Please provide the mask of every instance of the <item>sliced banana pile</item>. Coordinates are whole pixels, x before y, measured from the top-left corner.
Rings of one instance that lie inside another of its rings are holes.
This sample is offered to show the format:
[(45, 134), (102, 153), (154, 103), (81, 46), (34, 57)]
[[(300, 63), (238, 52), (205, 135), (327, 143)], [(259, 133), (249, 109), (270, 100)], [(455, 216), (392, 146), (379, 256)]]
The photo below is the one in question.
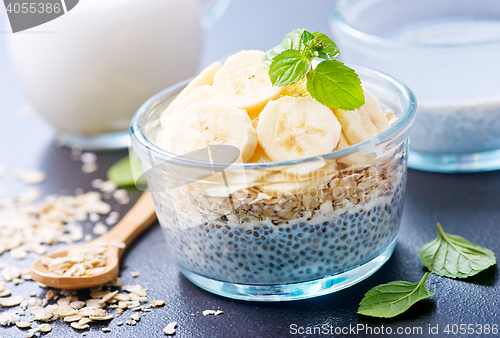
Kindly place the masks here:
[[(272, 86), (268, 72), (262, 65), (263, 52), (254, 50), (240, 52), (228, 58), (224, 65), (219, 62), (213, 63), (192, 80), (163, 113), (160, 120), (163, 130), (159, 139), (160, 146), (170, 152), (179, 155), (202, 149), (210, 145), (221, 144), (235, 146), (240, 150), (241, 162), (277, 162), (317, 156), (354, 145), (374, 137), (390, 126), (389, 117), (382, 110), (376, 97), (365, 90), (365, 105), (353, 111), (346, 111), (331, 109), (323, 105), (311, 97), (307, 91), (304, 80), (290, 86), (282, 87)], [(249, 184), (256, 185), (270, 192), (296, 190), (282, 184), (274, 178), (272, 171), (269, 179), (254, 177)], [(358, 165), (367, 161), (363, 155), (355, 154), (337, 161), (346, 165)], [(304, 186), (311, 183), (311, 178), (300, 179)], [(329, 171), (324, 178), (329, 179)]]

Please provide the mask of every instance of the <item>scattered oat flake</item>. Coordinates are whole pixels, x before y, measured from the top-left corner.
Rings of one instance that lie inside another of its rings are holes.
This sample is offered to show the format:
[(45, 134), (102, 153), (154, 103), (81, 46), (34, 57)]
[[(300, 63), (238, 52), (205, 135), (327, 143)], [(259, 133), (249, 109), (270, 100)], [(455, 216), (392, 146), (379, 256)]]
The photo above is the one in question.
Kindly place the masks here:
[(29, 330), (28, 329), (28, 333), (26, 337), (29, 338), (33, 337), (39, 330), (40, 327), (38, 326), (36, 327)]
[(79, 325), (84, 325), (89, 323), (93, 321), (92, 320), (88, 318), (83, 318), (79, 321), (78, 322)]
[(7, 297), (11, 295), (11, 291), (8, 289), (4, 289), (6, 290), (2, 290), (0, 293), (0, 297)]
[(98, 189), (99, 189), (101, 185), (103, 182), (103, 180), (101, 179), (94, 179), (93, 181), (92, 179), (91, 185), (93, 188)]
[(82, 172), (87, 173), (91, 173), (97, 171), (98, 167), (97, 163), (84, 163), (82, 166)]
[(19, 248), (12, 249), (10, 252), (10, 254), (13, 258), (21, 260), (26, 258), (28, 254), (28, 253), (24, 247), (17, 247)]
[(121, 322), (117, 322), (118, 327), (119, 326), (121, 326), (125, 323)]
[(74, 315), (70, 316), (64, 317), (64, 321), (67, 322), (76, 322), (82, 319), (83, 317), (79, 315)]
[(96, 213), (90, 213), (89, 216), (89, 220), (92, 222), (98, 222), (100, 219), (100, 215)]
[(27, 328), (31, 327), (32, 323), (30, 322), (23, 322), (19, 321), (15, 323), (17, 327), (22, 328)]
[(71, 325), (74, 328), (79, 330), (83, 330), (89, 328), (89, 325), (87, 324), (79, 324), (79, 322), (72, 322)]
[(50, 324), (41, 324), (39, 327), (39, 331), (44, 333), (49, 332), (53, 329), (52, 328)]
[(212, 315), (216, 316), (221, 314), (224, 312), (220, 310), (215, 311), (217, 310), (205, 310), (201, 313), (205, 316)]
[(139, 284), (135, 284), (137, 285), (126, 285), (122, 287), (122, 289), (128, 292), (137, 294), (137, 295), (141, 297), (145, 297), (147, 293), (146, 294), (147, 289), (141, 288), (143, 287)]
[(139, 277), (139, 272), (136, 272), (132, 271), (131, 274), (132, 277), (134, 278)]
[(80, 158), (81, 162), (86, 163), (95, 163), (97, 160), (97, 155), (94, 153), (89, 152), (85, 152), (80, 155)]
[(2, 312), (4, 313), (0, 313), (0, 325), (5, 326), (9, 326), (19, 322), (20, 319), (18, 315), (14, 313), (6, 312)]
[(69, 303), (69, 306), (74, 309), (80, 309), (84, 307), (85, 306), (85, 302), (81, 301), (74, 301)]
[(100, 236), (106, 233), (107, 233), (108, 229), (103, 223), (99, 222), (93, 227), (93, 233), (98, 236)]
[(117, 188), (117, 184), (112, 181), (106, 181), (102, 182), (99, 188), (102, 192), (106, 192), (110, 193), (114, 192)]
[(111, 332), (111, 329), (104, 327), (101, 329), (103, 332)]
[(21, 270), (14, 266), (6, 266), (2, 271), (2, 276), (4, 280), (8, 282), (14, 280), (12, 279), (19, 278), (21, 275)]
[(45, 298), (45, 299), (50, 300), (51, 300), (55, 297), (56, 297), (58, 293), (54, 290), (50, 290), (46, 293)]
[(140, 321), (141, 316), (140, 313), (135, 313), (131, 315), (131, 319), (132, 319), (136, 321)]
[(109, 315), (100, 317), (91, 316), (87, 317), (91, 320), (96, 321), (96, 320), (99, 321), (105, 321), (110, 320), (114, 318), (114, 315), (112, 314)]
[(19, 296), (15, 296), (3, 298), (0, 298), (0, 306), (6, 307), (10, 307), (19, 305), (24, 299), (24, 297), (20, 295)]
[(43, 308), (39, 308), (41, 309), (35, 311), (32, 315), (34, 320), (43, 321), (51, 321), (57, 319), (57, 315), (54, 314), (51, 310)]
[(36, 184), (40, 183), (44, 181), (46, 177), (46, 174), (40, 171), (34, 170), (17, 170), (16, 173), (16, 177), (24, 183), (27, 184)]
[(109, 300), (116, 296), (117, 295), (119, 291), (117, 290), (113, 292), (109, 292), (108, 294), (104, 295), (100, 301), (101, 303), (105, 303)]
[(177, 322), (171, 322), (164, 328), (163, 332), (167, 335), (171, 335), (175, 334), (175, 329), (177, 325)]
[(153, 300), (151, 303), (152, 306), (155, 307), (159, 307), (164, 305), (165, 303), (165, 301), (163, 300)]

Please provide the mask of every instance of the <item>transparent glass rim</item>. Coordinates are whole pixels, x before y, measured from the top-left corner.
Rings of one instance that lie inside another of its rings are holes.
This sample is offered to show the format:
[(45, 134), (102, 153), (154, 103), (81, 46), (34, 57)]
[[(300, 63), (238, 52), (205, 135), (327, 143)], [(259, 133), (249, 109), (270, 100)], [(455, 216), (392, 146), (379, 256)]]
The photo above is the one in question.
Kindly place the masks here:
[[(375, 137), (344, 149), (317, 156), (294, 160), (275, 162), (253, 163), (232, 163), (231, 169), (267, 169), (277, 167), (282, 167), (317, 161), (319, 159), (338, 159), (358, 152), (377, 138), (377, 144), (389, 142), (406, 133), (410, 133), (415, 118), (416, 110), (416, 99), (413, 93), (405, 85), (386, 74), (369, 68), (355, 65), (349, 65), (357, 70), (356, 72), (364, 73), (381, 78), (394, 89), (403, 100), (404, 105), (402, 114), (394, 124), (384, 131)], [(183, 157), (169, 152), (157, 146), (147, 138), (141, 126), (147, 115), (150, 112), (165, 100), (168, 96), (184, 87), (193, 79), (191, 78), (170, 87), (156, 94), (145, 102), (138, 110), (131, 121), (130, 130), (130, 136), (134, 145), (134, 137), (137, 141), (137, 146), (141, 147), (143, 151), (149, 152), (153, 157), (162, 159), (173, 162), (181, 163), (187, 166), (206, 167), (208, 163)], [(224, 169), (227, 168), (227, 164), (217, 163), (211, 163), (209, 167), (216, 168), (219, 166)]]
[[(345, 6), (352, 4), (353, 0), (338, 0), (334, 6), (330, 20), (332, 24), (338, 27), (349, 35), (369, 43), (395, 47), (399, 47), (404, 46), (410, 48), (435, 49), (448, 48), (462, 48), (471, 46), (492, 45), (500, 43), (500, 39), (477, 42), (473, 42), (460, 44), (454, 44), (438, 43), (434, 44), (420, 43), (397, 42), (393, 40), (364, 32), (355, 28), (346, 21), (343, 15), (343, 10)], [(372, 0), (363, 0), (366, 1), (374, 1)]]

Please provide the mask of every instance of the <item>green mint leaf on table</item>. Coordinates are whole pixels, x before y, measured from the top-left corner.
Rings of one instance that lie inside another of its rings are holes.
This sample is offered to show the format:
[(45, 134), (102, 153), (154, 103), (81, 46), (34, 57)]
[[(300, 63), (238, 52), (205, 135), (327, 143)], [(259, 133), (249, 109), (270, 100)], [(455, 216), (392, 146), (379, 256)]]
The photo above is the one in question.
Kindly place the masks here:
[[(313, 98), (319, 102), (331, 108), (346, 110), (353, 110), (362, 106), (365, 101), (361, 82), (354, 70), (333, 59), (339, 56), (339, 50), (334, 42), (326, 35), (318, 32), (312, 33), (303, 29), (293, 31), (287, 35), (280, 45), (270, 50), (265, 54), (262, 62), (264, 67), (269, 70), (269, 74), (272, 84), (276, 86), (285, 86), (295, 83), (307, 76), (307, 89)], [(312, 71), (312, 66), (311, 62), (315, 58), (325, 59)]]
[(346, 110), (353, 110), (360, 107), (364, 104), (364, 96), (360, 80), (354, 70), (335, 60), (325, 60), (319, 64), (311, 73), (307, 81), (307, 88), (310, 94), (319, 102), (331, 108)]
[[(120, 160), (110, 167), (107, 173), (107, 179), (114, 182), (117, 186), (121, 187), (130, 186), (134, 186), (136, 183), (133, 175), (130, 158), (128, 156)], [(146, 185), (146, 181), (142, 178), (138, 180), (137, 184)], [(139, 166), (138, 172), (141, 172), (140, 163), (135, 163), (135, 161), (131, 162)]]
[(423, 263), (429, 270), (437, 275), (452, 278), (466, 278), (474, 275), (497, 263), (494, 253), (488, 249), (472, 243), (461, 237), (456, 235), (451, 235), (444, 232), (440, 224), (438, 222), (437, 227), (440, 235), (434, 240), (423, 245), (418, 252)]
[(374, 317), (385, 318), (391, 318), (403, 313), (407, 310), (414, 304), (419, 301), (435, 295), (425, 287), (425, 282), (430, 272), (427, 272), (419, 283), (416, 284), (404, 281), (397, 281), (377, 286), (368, 291), (360, 303), (358, 314)]
[(269, 73), (271, 81), (274, 86), (283, 86), (295, 83), (302, 79), (311, 70), (311, 62), (306, 57), (296, 50), (288, 50), (278, 55), (274, 58), (269, 70)]
[(289, 49), (298, 50), (300, 45), (300, 39), (304, 29), (296, 29), (286, 35), (281, 44), (271, 49), (264, 54), (263, 64), (266, 69), (269, 69), (274, 57), (279, 54)]

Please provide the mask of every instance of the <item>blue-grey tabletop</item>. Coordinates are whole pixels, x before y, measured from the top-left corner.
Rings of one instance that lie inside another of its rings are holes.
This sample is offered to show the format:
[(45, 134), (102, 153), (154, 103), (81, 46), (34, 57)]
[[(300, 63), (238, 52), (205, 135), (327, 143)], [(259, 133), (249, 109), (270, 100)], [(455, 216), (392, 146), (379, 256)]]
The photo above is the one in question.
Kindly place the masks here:
[[(125, 284), (140, 284), (147, 289), (150, 299), (165, 299), (166, 305), (148, 313), (134, 326), (118, 326), (117, 322), (127, 319), (118, 317), (109, 322), (95, 323), (86, 331), (77, 331), (61, 320), (51, 322), (52, 331), (42, 335), (48, 337), (139, 337), (164, 337), (163, 328), (172, 321), (179, 323), (174, 337), (252, 337), (379, 336), (495, 336), (491, 328), (500, 325), (500, 284), (497, 267), (493, 266), (471, 278), (455, 280), (444, 278), (431, 274), (427, 282), (428, 288), (435, 295), (414, 305), (405, 313), (392, 319), (376, 319), (356, 314), (358, 305), (366, 292), (376, 285), (398, 280), (418, 282), (426, 270), (417, 253), (420, 247), (437, 236), (436, 223), (440, 221), (448, 232), (462, 236), (473, 242), (491, 249), (498, 256), (500, 252), (500, 171), (472, 174), (440, 174), (409, 170), (402, 220), (396, 249), (385, 265), (371, 277), (345, 290), (312, 299), (279, 303), (262, 303), (232, 300), (214, 295), (195, 286), (180, 274), (168, 251), (160, 226), (156, 223), (135, 241), (126, 253), (121, 264), (121, 274)], [(105, 152), (97, 153), (98, 171), (90, 173), (82, 173), (81, 162), (71, 159), (71, 149), (54, 146), (55, 131), (40, 115), (24, 118), (18, 112), (30, 102), (17, 80), (7, 53), (5, 41), (9, 32), (1, 31), (0, 36), (0, 164), (7, 168), (7, 174), (0, 181), (0, 192), (5, 198), (27, 189), (14, 175), (16, 169), (39, 169), (47, 174), (46, 180), (38, 186), (44, 194), (73, 194), (78, 187), (86, 191), (96, 190), (90, 185), (92, 180), (105, 177), (107, 168), (125, 155), (126, 151)], [(268, 49), (278, 43), (286, 33), (296, 28), (307, 28), (312, 31), (330, 32), (328, 17), (334, 2), (325, 0), (304, 1), (292, 0), (233, 0), (222, 17), (205, 32), (200, 69), (241, 49)], [(33, 282), (28, 281), (16, 286), (8, 282), (6, 288), (27, 298), (33, 290), (42, 299), (47, 291)], [(7, 253), (0, 256), (0, 262), (28, 268), (34, 256), (22, 260), (16, 260)], [(25, 337), (27, 331), (13, 326), (0, 328), (0, 337)], [(132, 202), (125, 205), (111, 204), (122, 216), (141, 193), (131, 189)], [(224, 310), (220, 316), (203, 316), (202, 311), (207, 309)], [(473, 323), (474, 330), (462, 335), (458, 329)], [(139, 277), (132, 278), (130, 271), (139, 271)], [(112, 332), (104, 333), (102, 327), (109, 327)], [(1, 307), (0, 312), (12, 311)]]

